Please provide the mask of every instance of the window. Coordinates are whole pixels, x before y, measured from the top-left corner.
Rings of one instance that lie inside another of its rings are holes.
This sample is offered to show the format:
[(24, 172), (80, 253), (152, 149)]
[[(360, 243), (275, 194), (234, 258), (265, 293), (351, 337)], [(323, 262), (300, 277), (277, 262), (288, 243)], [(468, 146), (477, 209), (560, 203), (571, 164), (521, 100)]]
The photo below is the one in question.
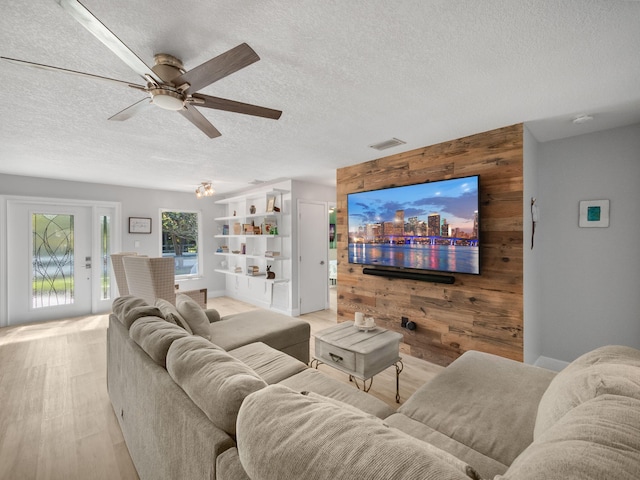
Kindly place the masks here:
[(111, 230), (110, 223), (112, 218), (108, 215), (99, 215), (100, 233), (100, 256), (101, 260), (100, 277), (100, 300), (109, 300), (111, 297), (111, 284), (110, 265), (111, 243)]
[(201, 260), (199, 248), (200, 243), (200, 213), (192, 211), (168, 210), (161, 210), (162, 240), (162, 257), (174, 257), (175, 261), (175, 277), (199, 276), (201, 269)]

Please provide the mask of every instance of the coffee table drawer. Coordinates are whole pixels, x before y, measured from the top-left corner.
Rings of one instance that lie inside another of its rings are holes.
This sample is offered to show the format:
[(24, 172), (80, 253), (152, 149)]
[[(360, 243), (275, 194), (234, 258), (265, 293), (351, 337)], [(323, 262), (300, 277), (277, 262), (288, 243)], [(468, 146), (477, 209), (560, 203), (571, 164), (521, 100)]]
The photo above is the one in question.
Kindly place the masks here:
[(355, 352), (351, 351), (332, 345), (326, 343), (320, 340), (316, 339), (315, 344), (315, 355), (323, 362), (330, 365), (337, 365), (349, 370), (355, 370), (356, 360), (356, 356)]

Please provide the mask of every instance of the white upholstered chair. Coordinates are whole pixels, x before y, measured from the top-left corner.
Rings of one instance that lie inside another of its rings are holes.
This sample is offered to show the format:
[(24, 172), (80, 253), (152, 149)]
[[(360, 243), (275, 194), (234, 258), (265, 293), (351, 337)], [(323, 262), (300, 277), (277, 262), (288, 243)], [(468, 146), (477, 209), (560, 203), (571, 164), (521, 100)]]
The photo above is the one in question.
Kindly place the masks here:
[[(142, 298), (150, 304), (154, 304), (157, 299), (162, 298), (175, 305), (176, 296), (175, 265), (174, 258), (167, 257), (122, 256), (128, 287), (129, 294)], [(207, 294), (206, 289), (181, 291), (178, 292), (192, 297), (202, 308), (206, 308)]]
[(136, 256), (138, 252), (119, 252), (121, 253), (111, 254), (110, 257), (113, 270), (119, 294), (121, 296), (129, 295), (129, 290), (123, 263), (123, 257), (128, 256)]

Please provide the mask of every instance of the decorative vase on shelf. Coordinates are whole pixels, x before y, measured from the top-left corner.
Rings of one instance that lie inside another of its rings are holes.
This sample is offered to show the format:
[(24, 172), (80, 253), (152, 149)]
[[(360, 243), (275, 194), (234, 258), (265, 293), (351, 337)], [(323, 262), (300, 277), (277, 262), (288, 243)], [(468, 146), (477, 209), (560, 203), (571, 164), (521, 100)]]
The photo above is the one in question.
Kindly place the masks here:
[(249, 210), (251, 215), (256, 213), (256, 209), (255, 205), (251, 205)]

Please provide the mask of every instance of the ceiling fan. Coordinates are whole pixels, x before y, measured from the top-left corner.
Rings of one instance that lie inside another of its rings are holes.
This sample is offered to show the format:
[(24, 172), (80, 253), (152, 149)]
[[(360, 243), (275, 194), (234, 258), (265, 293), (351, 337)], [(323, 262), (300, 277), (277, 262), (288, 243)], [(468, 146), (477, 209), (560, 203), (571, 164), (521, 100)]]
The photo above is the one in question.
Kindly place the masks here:
[(60, 5), (82, 25), (139, 75), (144, 79), (146, 85), (140, 85), (116, 79), (15, 59), (0, 56), (0, 59), (13, 63), (117, 83), (146, 92), (148, 96), (112, 116), (109, 120), (123, 121), (154, 105), (167, 110), (177, 111), (211, 138), (219, 137), (221, 133), (194, 107), (197, 106), (273, 119), (281, 118), (281, 111), (198, 93), (197, 91), (259, 60), (259, 57), (253, 49), (244, 43), (188, 71), (184, 70), (181, 60), (169, 54), (160, 53), (154, 56), (155, 65), (150, 68), (114, 34), (77, 0), (56, 0)]

